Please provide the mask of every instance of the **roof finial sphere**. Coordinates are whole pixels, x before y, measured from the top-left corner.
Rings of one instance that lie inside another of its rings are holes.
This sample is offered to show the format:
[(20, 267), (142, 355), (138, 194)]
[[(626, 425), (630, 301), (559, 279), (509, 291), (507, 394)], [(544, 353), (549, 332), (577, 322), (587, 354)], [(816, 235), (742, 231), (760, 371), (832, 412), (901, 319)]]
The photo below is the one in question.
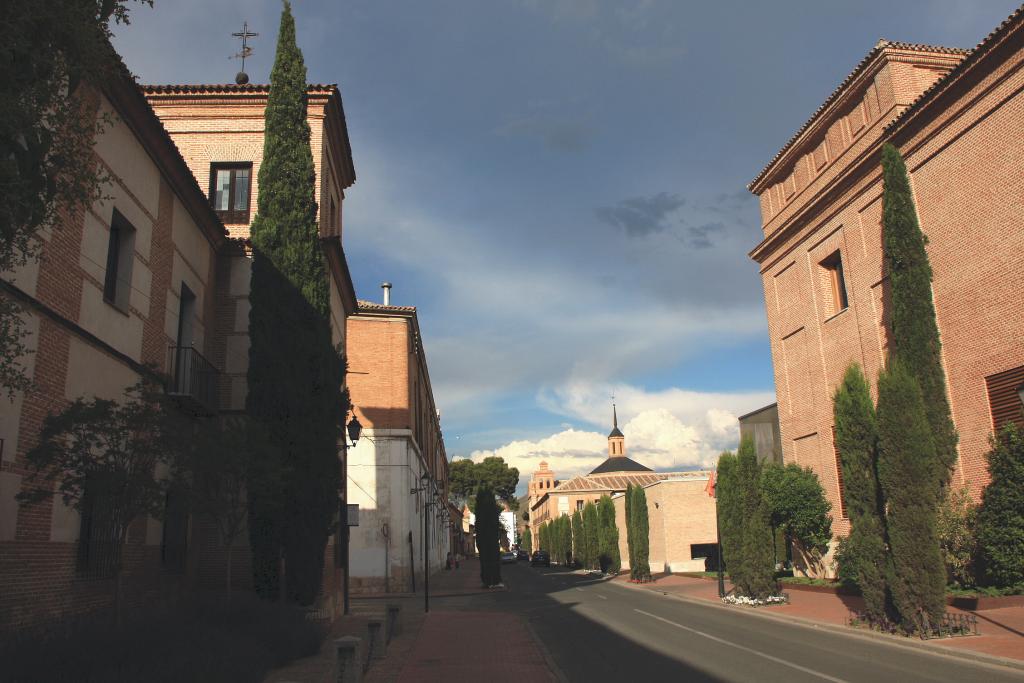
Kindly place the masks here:
[(249, 78), (248, 74), (243, 71), (241, 71), (236, 74), (235, 82), (239, 85), (244, 85), (249, 83)]

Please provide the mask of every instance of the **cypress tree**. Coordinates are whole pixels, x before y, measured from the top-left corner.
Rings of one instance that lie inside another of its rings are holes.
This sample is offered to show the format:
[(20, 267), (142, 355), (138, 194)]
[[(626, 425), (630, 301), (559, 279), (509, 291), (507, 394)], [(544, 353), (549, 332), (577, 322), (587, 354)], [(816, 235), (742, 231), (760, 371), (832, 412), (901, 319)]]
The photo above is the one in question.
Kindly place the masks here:
[(571, 521), (570, 516), (564, 515), (559, 518), (560, 531), (559, 535), (560, 549), (561, 550), (560, 561), (564, 565), (568, 566), (572, 564), (573, 536), (572, 530)]
[(632, 511), (634, 518), (633, 526), (636, 532), (635, 548), (636, 564), (636, 570), (634, 576), (636, 580), (645, 581), (650, 580), (651, 576), (649, 561), (649, 521), (645, 489), (639, 485), (635, 485), (633, 492), (634, 499), (632, 505)]
[(743, 523), (737, 479), (737, 462), (736, 455), (726, 450), (720, 456), (717, 464), (715, 488), (720, 540), (722, 548), (723, 563), (727, 570), (735, 586), (737, 582), (737, 572), (741, 572), (742, 542), (742, 533)]
[(500, 511), (496, 503), (493, 491), (486, 487), (481, 487), (477, 492), (475, 504), (477, 546), (479, 551), (480, 560), (481, 583), (486, 587), (494, 586), (501, 583), (500, 546), (499, 540), (500, 526)]
[(520, 544), (520, 549), (528, 552), (532, 552), (532, 543), (531, 532), (529, 528), (524, 530)]
[(942, 465), (939, 484), (946, 487), (957, 457), (957, 436), (947, 397), (945, 376), (941, 359), (941, 347), (931, 287), (932, 273), (926, 250), (927, 238), (921, 231), (912, 196), (908, 174), (900, 152), (888, 142), (882, 149), (883, 185), (883, 248), (892, 301), (891, 322), (893, 349), (893, 358), (897, 358), (917, 381), (923, 396), (925, 413), (933, 435), (934, 450)]
[(571, 551), (573, 563), (579, 562), (581, 565), (585, 560), (585, 536), (581, 511), (578, 510), (573, 513), (571, 520), (571, 526), (572, 542)]
[(926, 415), (921, 390), (911, 373), (898, 360), (880, 374), (878, 385), (879, 479), (886, 503), (886, 524), (893, 565), (890, 587), (903, 630), (914, 633), (928, 632), (944, 614), (945, 571), (936, 528), (937, 505), (939, 501), (938, 472), (943, 466), (936, 458), (932, 434)]
[(738, 508), (741, 518), (739, 576), (734, 575), (734, 582), (740, 594), (755, 598), (764, 598), (775, 593), (773, 550), (774, 540), (769, 521), (769, 510), (762, 497), (761, 482), (761, 467), (756, 454), (756, 450), (752, 437), (742, 438), (736, 457), (735, 482), (738, 488)]
[(986, 583), (1002, 587), (1024, 584), (1024, 432), (1012, 423), (1001, 431), (998, 437), (992, 439), (992, 449), (987, 456), (991, 481), (982, 494), (982, 502), (978, 512), (978, 530), (977, 534), (980, 550), (982, 570), (981, 577)]
[(597, 506), (600, 520), (600, 561), (601, 569), (608, 573), (618, 573), (621, 565), (619, 546), (619, 532), (616, 524), (614, 503), (609, 496), (604, 495), (600, 498)]
[(582, 516), (585, 537), (586, 557), (586, 566), (591, 569), (598, 568), (600, 555), (600, 517), (596, 505), (592, 502), (588, 502), (584, 507)]
[[(319, 242), (314, 195), (315, 178), (306, 113), (306, 72), (301, 51), (296, 45), (294, 21), (287, 0), (283, 10), (265, 118), (264, 155), (259, 174), (258, 211), (250, 230), (253, 245), (247, 411), (268, 429), (281, 461), (264, 471), (284, 471), (280, 496), (253, 495), (250, 500), (250, 535), (255, 589), (266, 598), (279, 593), (278, 558), (283, 548), (286, 561), (287, 593), (291, 600), (309, 605), (319, 592), (323, 572), (324, 550), (337, 505), (340, 480), (337, 456), (338, 420), (347, 405), (339, 389), (343, 381), (343, 365), (330, 340), (328, 278)], [(274, 490), (255, 481), (252, 490)]]
[(882, 499), (877, 470), (878, 425), (867, 382), (858, 364), (854, 363), (847, 368), (842, 382), (834, 396), (834, 415), (836, 446), (840, 455), (845, 493), (846, 510), (850, 520), (851, 529), (842, 558), (849, 566), (842, 569), (854, 578), (864, 597), (868, 617), (877, 622), (891, 612), (891, 600), (888, 596), (886, 581), (887, 568), (890, 561), (887, 554)]
[(635, 544), (636, 534), (633, 525), (633, 516), (632, 512), (633, 496), (633, 484), (628, 484), (624, 497), (625, 523), (627, 539), (627, 551), (631, 578), (635, 578), (636, 557), (635, 548)]

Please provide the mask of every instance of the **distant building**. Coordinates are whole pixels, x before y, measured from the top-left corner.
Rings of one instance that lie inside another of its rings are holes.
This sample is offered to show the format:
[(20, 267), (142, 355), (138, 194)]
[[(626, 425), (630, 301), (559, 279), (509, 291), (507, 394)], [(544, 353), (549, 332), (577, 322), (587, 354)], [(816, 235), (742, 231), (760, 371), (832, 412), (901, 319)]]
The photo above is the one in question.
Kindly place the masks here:
[(431, 572), (444, 567), (451, 544), (448, 507), (449, 494), (448, 463), (415, 307), (359, 301), (359, 311), (348, 319), (347, 350), (350, 394), (354, 410), (364, 428), (363, 437), (349, 452), (348, 474), (350, 502), (360, 505), (360, 526), (352, 528), (350, 546), (351, 590), (356, 593), (411, 590), (414, 583), (422, 585), (424, 551), (429, 545), (429, 564)]
[(746, 414), (738, 418), (741, 439), (748, 437), (753, 439), (757, 455), (759, 461), (782, 464), (783, 460), (782, 454), (781, 435), (779, 425), (778, 404), (774, 403)]
[(505, 533), (505, 541), (501, 543), (501, 548), (510, 548), (518, 543), (519, 537), (517, 531), (516, 512), (509, 510), (505, 510), (500, 513), (500, 522)]
[(967, 487), (976, 500), (989, 480), (985, 458), (992, 432), (1010, 421), (1024, 422), (1018, 390), (1024, 383), (1020, 282), (1024, 282), (1024, 138), (1021, 112), (1024, 107), (1024, 6), (970, 50), (881, 41), (862, 60), (748, 186), (760, 199), (764, 238), (749, 254), (761, 267), (776, 383), (783, 460), (815, 469), (833, 505), (833, 532), (840, 537), (849, 533), (839, 456), (834, 445), (832, 395), (851, 361), (863, 367), (875, 397), (878, 372), (885, 365), (890, 349), (890, 292), (883, 256), (881, 147), (885, 142), (897, 146), (905, 160), (933, 273), (933, 293), (952, 414), (959, 436), (959, 456), (952, 482), (953, 488)]

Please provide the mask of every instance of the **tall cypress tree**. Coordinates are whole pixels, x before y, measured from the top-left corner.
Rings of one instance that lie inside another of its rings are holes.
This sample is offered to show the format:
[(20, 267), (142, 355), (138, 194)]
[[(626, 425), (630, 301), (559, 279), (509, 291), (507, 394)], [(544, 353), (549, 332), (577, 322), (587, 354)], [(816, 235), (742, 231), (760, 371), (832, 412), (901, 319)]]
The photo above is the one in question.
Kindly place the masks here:
[(763, 598), (775, 593), (773, 554), (774, 539), (770, 528), (768, 507), (762, 499), (761, 480), (761, 467), (756, 454), (756, 450), (752, 437), (742, 438), (736, 457), (735, 481), (739, 500), (737, 504), (742, 526), (740, 534), (741, 542), (740, 570), (732, 575), (738, 591), (743, 595), (755, 598)]
[(1024, 431), (1011, 422), (992, 441), (992, 450), (987, 454), (988, 466), (991, 481), (983, 492), (981, 505), (978, 512), (978, 540), (983, 580), (987, 583), (999, 586), (1010, 586), (1024, 583)]
[(892, 301), (891, 322), (894, 359), (898, 358), (918, 382), (923, 396), (926, 415), (932, 432), (935, 452), (943, 466), (939, 471), (939, 485), (946, 486), (957, 457), (957, 437), (946, 392), (946, 381), (941, 359), (941, 347), (931, 286), (932, 272), (926, 250), (927, 239), (920, 229), (904, 161), (896, 148), (887, 142), (882, 149), (883, 186), (883, 248)]
[[(281, 463), (267, 471), (285, 471), (280, 497), (253, 496), (250, 502), (250, 531), (255, 587), (262, 596), (271, 597), (279, 592), (278, 555), (283, 551), (286, 562), (287, 592), (290, 599), (308, 605), (320, 590), (326, 541), (338, 505), (339, 467), (337, 456), (338, 424), (346, 404), (339, 390), (343, 380), (342, 361), (330, 341), (328, 276), (320, 247), (314, 196), (315, 177), (306, 112), (306, 71), (301, 51), (296, 44), (294, 22), (288, 0), (284, 3), (265, 119), (264, 155), (259, 174), (258, 211), (250, 229), (253, 246), (247, 410), (266, 427), (281, 454)], [(254, 490), (270, 490), (274, 487), (254, 486)]]
[(581, 511), (578, 510), (573, 513), (571, 520), (572, 548), (572, 552), (573, 563), (578, 562), (582, 564), (585, 562), (585, 536)]
[(480, 557), (480, 569), (482, 583), (486, 588), (501, 583), (500, 546), (499, 538), (500, 528), (500, 511), (497, 505), (493, 491), (486, 487), (482, 487), (478, 490), (475, 502), (476, 528), (477, 545)]
[(614, 504), (609, 496), (604, 495), (600, 498), (597, 506), (600, 520), (600, 562), (602, 570), (611, 573), (618, 573), (621, 565), (619, 545), (619, 532), (616, 524)]
[(908, 632), (925, 632), (938, 623), (945, 610), (944, 598), (946, 577), (936, 527), (936, 518), (940, 492), (936, 484), (937, 472), (943, 466), (936, 458), (931, 429), (927, 419), (921, 390), (912, 374), (897, 360), (880, 375), (878, 383), (879, 478), (886, 503), (886, 523), (893, 565), (890, 588), (903, 628)]
[(588, 502), (584, 507), (582, 515), (585, 539), (586, 555), (585, 565), (591, 569), (597, 568), (600, 556), (600, 517), (596, 505), (592, 502)]
[(741, 572), (742, 544), (742, 533), (743, 523), (738, 484), (736, 479), (737, 467), (736, 455), (726, 450), (721, 454), (717, 463), (715, 493), (723, 564), (727, 568), (733, 583), (737, 583), (737, 573)]
[(844, 561), (850, 564), (849, 568), (865, 599), (867, 616), (878, 621), (890, 612), (886, 581), (887, 567), (890, 561), (887, 553), (886, 546), (882, 498), (877, 469), (878, 425), (867, 382), (858, 363), (849, 366), (834, 396), (834, 417), (836, 445), (840, 455), (845, 493), (846, 510), (852, 526), (844, 554)]
[(646, 581), (650, 579), (651, 575), (649, 563), (649, 518), (645, 491), (642, 486), (636, 484), (633, 488), (632, 514), (634, 519), (632, 526), (636, 536), (634, 543), (634, 552), (636, 563), (635, 569), (631, 568), (631, 574), (635, 580)]

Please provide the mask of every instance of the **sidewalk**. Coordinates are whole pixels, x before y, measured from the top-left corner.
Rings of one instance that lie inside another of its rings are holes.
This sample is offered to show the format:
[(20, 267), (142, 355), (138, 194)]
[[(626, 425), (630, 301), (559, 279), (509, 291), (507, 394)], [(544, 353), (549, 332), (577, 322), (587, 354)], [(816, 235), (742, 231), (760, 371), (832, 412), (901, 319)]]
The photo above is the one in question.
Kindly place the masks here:
[[(1024, 661), (1024, 607), (1012, 607), (980, 611), (970, 611), (948, 606), (948, 612), (973, 614), (977, 617), (979, 636), (938, 639), (926, 642), (953, 650), (964, 650)], [(846, 627), (851, 610), (863, 610), (863, 600), (859, 597), (795, 590), (783, 583), (783, 590), (789, 594), (790, 603), (786, 605), (756, 608), (778, 616), (786, 615), (817, 622)], [(632, 584), (638, 587), (681, 597), (719, 603), (716, 580), (670, 575), (645, 584)], [(612, 579), (618, 582), (628, 582), (628, 573)], [(726, 581), (726, 590), (733, 587)]]

